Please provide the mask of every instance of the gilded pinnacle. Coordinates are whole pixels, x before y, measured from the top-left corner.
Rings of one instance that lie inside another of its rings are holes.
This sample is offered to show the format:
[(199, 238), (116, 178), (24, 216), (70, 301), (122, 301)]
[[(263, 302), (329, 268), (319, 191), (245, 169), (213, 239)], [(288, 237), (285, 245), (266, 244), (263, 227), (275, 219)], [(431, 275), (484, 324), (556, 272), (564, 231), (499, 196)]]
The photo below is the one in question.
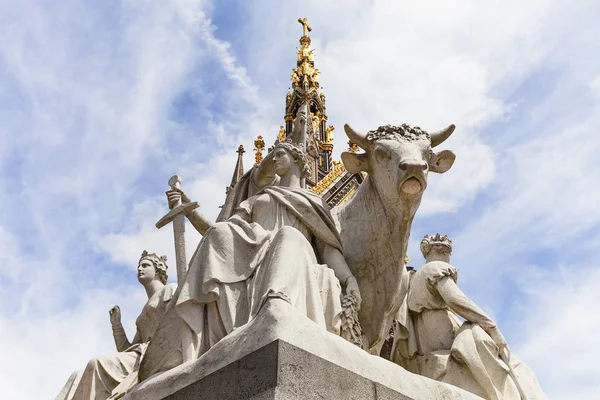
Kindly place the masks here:
[(260, 134), (254, 142), (255, 150), (254, 148), (255, 156), (255, 165), (257, 165), (263, 160), (263, 156), (262, 154), (265, 147), (265, 143), (262, 136)]

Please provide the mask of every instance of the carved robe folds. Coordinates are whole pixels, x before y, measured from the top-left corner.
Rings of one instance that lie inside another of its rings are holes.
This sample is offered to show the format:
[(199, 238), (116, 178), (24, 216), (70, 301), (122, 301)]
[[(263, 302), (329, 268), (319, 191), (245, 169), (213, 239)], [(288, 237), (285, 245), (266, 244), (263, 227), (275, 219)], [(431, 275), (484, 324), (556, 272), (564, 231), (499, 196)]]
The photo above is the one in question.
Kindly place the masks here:
[(122, 352), (105, 356), (96, 357), (91, 359), (85, 369), (73, 373), (55, 400), (86, 400), (90, 399), (101, 400), (108, 399), (115, 388), (126, 381), (124, 390), (137, 381), (137, 371), (148, 344), (172, 297), (176, 286), (171, 284), (165, 286), (148, 300), (136, 321), (137, 332), (131, 346)]
[(144, 378), (156, 372), (167, 370), (186, 361), (196, 359), (233, 330), (246, 324), (257, 314), (268, 297), (283, 298), (329, 332), (339, 334), (341, 307), (340, 299), (341, 287), (332, 270), (318, 261), (313, 246), (315, 238), (341, 250), (341, 245), (332, 217), (319, 196), (307, 190), (271, 186), (242, 202), (227, 221), (218, 223), (206, 233), (191, 260), (188, 273), (173, 301), (174, 309), (168, 312), (156, 332), (140, 368), (140, 377)]
[[(455, 283), (457, 279), (457, 269), (445, 262), (435, 261), (428, 263), (411, 275), (408, 297), (398, 313), (392, 360), (411, 372), (454, 385), (490, 400), (519, 400), (520, 396), (517, 387), (509, 374), (509, 369), (498, 356), (498, 347), (485, 330), (495, 327), (496, 323), (468, 299), (454, 299), (442, 296), (438, 290), (438, 284), (444, 280), (450, 279)], [(533, 372), (513, 355), (510, 362), (528, 399), (542, 400), (546, 398)], [(455, 312), (468, 319), (461, 323)]]

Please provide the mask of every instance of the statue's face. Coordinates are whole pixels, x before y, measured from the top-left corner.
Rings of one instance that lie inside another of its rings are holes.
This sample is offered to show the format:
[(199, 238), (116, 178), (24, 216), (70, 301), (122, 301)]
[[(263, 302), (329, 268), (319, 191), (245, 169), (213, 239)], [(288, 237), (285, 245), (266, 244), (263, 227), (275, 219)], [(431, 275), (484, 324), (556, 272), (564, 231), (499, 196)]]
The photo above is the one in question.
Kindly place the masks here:
[(142, 259), (138, 265), (138, 281), (143, 284), (151, 282), (153, 280), (158, 278), (156, 270), (153, 263), (147, 259)]
[(293, 158), (284, 148), (278, 148), (274, 150), (273, 160), (274, 164), (274, 170), (277, 175), (283, 176), (293, 171), (296, 166), (295, 162)]

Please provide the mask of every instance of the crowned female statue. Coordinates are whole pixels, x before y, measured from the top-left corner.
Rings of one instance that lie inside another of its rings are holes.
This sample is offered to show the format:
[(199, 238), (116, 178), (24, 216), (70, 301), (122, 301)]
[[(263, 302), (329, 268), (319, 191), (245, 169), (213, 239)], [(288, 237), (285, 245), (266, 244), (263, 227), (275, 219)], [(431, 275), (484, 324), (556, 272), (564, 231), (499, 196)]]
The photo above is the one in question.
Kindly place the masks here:
[[(187, 361), (196, 359), (228, 334), (252, 320), (268, 300), (275, 299), (288, 302), (324, 329), (339, 335), (341, 310), (341, 286), (360, 303), (360, 295), (357, 283), (343, 258), (341, 241), (328, 207), (318, 195), (300, 186), (308, 167), (302, 141), (292, 140), (277, 144), (258, 166), (249, 171), (230, 192), (224, 208), (217, 222), (210, 221), (195, 209), (186, 216), (203, 237), (190, 262), (188, 271), (174, 298), (172, 312), (164, 318), (151, 342), (149, 351), (142, 363), (143, 376), (166, 370)], [(170, 205), (191, 200), (179, 188), (167, 192)], [(297, 117), (294, 131), (298, 132), (306, 127), (306, 112)], [(290, 138), (299, 138), (295, 133)]]
[(120, 391), (123, 392), (137, 381), (137, 371), (142, 357), (155, 330), (165, 311), (167, 305), (175, 291), (176, 286), (172, 284), (166, 285), (168, 276), (167, 271), (166, 256), (158, 256), (154, 253), (150, 254), (144, 250), (138, 263), (137, 274), (139, 282), (144, 286), (148, 299), (136, 321), (137, 330), (131, 343), (121, 323), (121, 314), (119, 306), (114, 306), (109, 312), (115, 344), (119, 353), (92, 358), (88, 363), (85, 369), (73, 373), (56, 399), (61, 400), (105, 400), (111, 397), (115, 389), (119, 386), (126, 386)]
[[(546, 398), (533, 372), (522, 362), (510, 354), (508, 346), (495, 321), (463, 293), (456, 285), (458, 270), (449, 263), (453, 244), (448, 236), (425, 236), (421, 243), (421, 250), (426, 260), (426, 265), (411, 273), (408, 296), (396, 318), (397, 322), (391, 359), (411, 372), (454, 385), (487, 399), (496, 400), (511, 399), (520, 400), (541, 400)], [(458, 316), (462, 317), (464, 321), (459, 320)]]

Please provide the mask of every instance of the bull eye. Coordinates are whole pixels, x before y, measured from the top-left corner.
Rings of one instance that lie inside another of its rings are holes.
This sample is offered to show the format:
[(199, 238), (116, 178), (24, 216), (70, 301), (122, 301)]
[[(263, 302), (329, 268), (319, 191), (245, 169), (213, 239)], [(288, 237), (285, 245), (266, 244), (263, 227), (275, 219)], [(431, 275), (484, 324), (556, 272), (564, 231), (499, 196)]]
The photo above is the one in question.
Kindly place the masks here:
[(387, 153), (388, 152), (386, 152), (380, 148), (377, 148), (375, 151), (375, 155), (378, 161), (385, 161), (390, 158), (389, 157)]

